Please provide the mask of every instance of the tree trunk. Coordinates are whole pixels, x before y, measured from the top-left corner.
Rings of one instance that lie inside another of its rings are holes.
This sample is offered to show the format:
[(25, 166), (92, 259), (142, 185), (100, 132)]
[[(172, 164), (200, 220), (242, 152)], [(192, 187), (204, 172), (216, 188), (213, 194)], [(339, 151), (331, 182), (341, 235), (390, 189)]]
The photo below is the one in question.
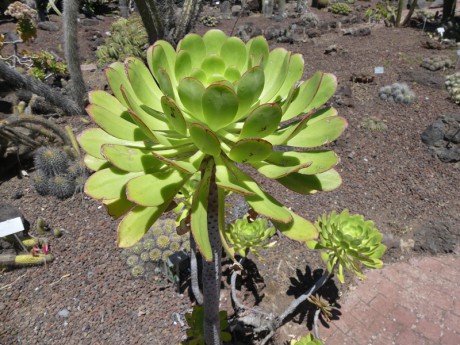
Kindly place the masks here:
[(135, 0), (135, 3), (138, 10), (144, 26), (147, 32), (148, 36), (149, 44), (154, 44), (157, 39), (161, 38), (157, 33), (153, 15), (150, 9), (150, 4), (153, 0)]
[(127, 5), (127, 0), (119, 0), (119, 6), (120, 16), (123, 18), (128, 18), (129, 14), (128, 3)]
[(443, 9), (442, 22), (445, 23), (454, 18), (456, 9), (456, 0), (444, 0), (443, 7)]
[(417, 0), (413, 0), (410, 7), (409, 11), (404, 20), (401, 24), (401, 27), (407, 26), (408, 25), (413, 14), (417, 5)]
[(65, 51), (65, 55), (68, 67), (72, 89), (72, 97), (83, 113), (83, 110), (85, 101), (86, 89), (81, 70), (80, 63), (79, 51), (77, 33), (77, 28), (78, 8), (79, 4), (78, 0), (64, 0), (64, 29)]
[(78, 104), (61, 93), (53, 89), (49, 86), (30, 76), (20, 74), (15, 69), (11, 68), (4, 62), (0, 60), (0, 78), (1, 78), (14, 87), (28, 90), (37, 95), (45, 98), (49, 102), (55, 105), (64, 111), (68, 115), (81, 115), (83, 112)]
[(203, 0), (185, 0), (183, 4), (182, 13), (180, 18), (176, 24), (176, 27), (173, 38), (176, 44), (193, 28), (197, 20), (202, 8), (203, 4)]
[(211, 178), (208, 201), (207, 220), (209, 239), (213, 255), (212, 261), (208, 262), (203, 259), (203, 270), (202, 274), (203, 284), (204, 327), (205, 345), (221, 345), (220, 334), (219, 303), (220, 297), (221, 271), (221, 258), (222, 246), (218, 221), (218, 192), (215, 180), (215, 168), (214, 166)]

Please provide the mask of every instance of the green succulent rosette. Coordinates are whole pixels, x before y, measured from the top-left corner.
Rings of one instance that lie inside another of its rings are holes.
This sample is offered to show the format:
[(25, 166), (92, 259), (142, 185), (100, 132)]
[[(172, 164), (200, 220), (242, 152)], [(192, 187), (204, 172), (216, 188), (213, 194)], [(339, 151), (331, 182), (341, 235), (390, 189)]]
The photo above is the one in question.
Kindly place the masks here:
[(363, 216), (358, 214), (350, 215), (349, 211), (346, 209), (339, 214), (334, 211), (329, 214), (321, 216), (315, 224), (319, 232), (319, 242), (313, 241), (308, 242), (307, 245), (312, 249), (324, 249), (325, 251), (321, 253), (322, 260), (326, 262), (328, 271), (332, 273), (336, 265), (338, 267), (337, 276), (340, 282), (344, 284), (344, 268), (364, 279), (365, 279), (361, 269), (361, 265), (371, 268), (380, 268), (384, 265), (381, 259), (387, 247), (381, 243), (383, 236), (375, 226), (374, 222), (369, 220), (365, 220)]
[(319, 339), (315, 339), (312, 334), (308, 334), (308, 335), (303, 337), (298, 340), (291, 340), (290, 345), (323, 345), (323, 342)]
[(249, 221), (247, 217), (242, 218), (244, 219), (238, 219), (228, 227), (226, 233), (228, 241), (233, 246), (233, 250), (241, 256), (246, 256), (247, 249), (259, 257), (258, 248), (268, 248), (273, 246), (276, 242), (264, 243), (275, 234), (275, 227), (268, 227), (268, 220), (260, 217), (253, 221)]
[[(88, 179), (84, 192), (105, 204), (110, 215), (123, 218), (118, 226), (118, 246), (128, 247), (137, 242), (168, 207), (184, 184), (194, 175), (200, 180), (191, 201), (190, 218), (191, 230), (200, 252), (209, 261), (211, 254), (206, 222), (207, 212), (207, 199), (211, 178), (214, 174), (221, 197), (226, 190), (242, 194), (252, 209), (269, 219), (290, 238), (301, 241), (311, 240), (317, 236), (317, 230), (313, 225), (287, 208), (261, 188), (254, 178), (241, 169), (241, 163), (246, 163), (268, 178), (298, 193), (307, 194), (335, 189), (342, 182), (334, 167), (340, 160), (334, 152), (317, 148), (340, 137), (347, 124), (334, 108), (324, 106), (337, 89), (336, 77), (319, 71), (306, 81), (299, 82), (304, 70), (304, 62), (301, 54), (292, 54), (281, 47), (270, 51), (264, 37), (256, 37), (245, 43), (218, 30), (210, 30), (203, 37), (191, 33), (180, 41), (176, 49), (164, 41), (158, 41), (147, 50), (147, 66), (139, 59), (129, 58), (123, 63), (115, 62), (105, 70), (113, 95), (103, 91), (90, 92), (87, 111), (99, 127), (86, 130), (79, 137), (79, 143), (86, 152), (85, 162), (88, 168), (97, 172)], [(281, 145), (288, 150), (277, 150)]]

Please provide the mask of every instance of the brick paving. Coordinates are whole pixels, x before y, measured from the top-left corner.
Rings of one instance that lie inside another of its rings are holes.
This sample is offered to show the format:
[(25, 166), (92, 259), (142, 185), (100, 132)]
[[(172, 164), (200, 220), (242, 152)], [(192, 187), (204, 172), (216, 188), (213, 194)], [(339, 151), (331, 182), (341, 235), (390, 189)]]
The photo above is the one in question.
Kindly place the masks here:
[(320, 336), (328, 345), (460, 345), (460, 256), (444, 256), (442, 257), (418, 257), (405, 262), (389, 265), (380, 270), (372, 270), (367, 273), (368, 281), (361, 281), (341, 302), (340, 319), (331, 321), (328, 328), (320, 326)]

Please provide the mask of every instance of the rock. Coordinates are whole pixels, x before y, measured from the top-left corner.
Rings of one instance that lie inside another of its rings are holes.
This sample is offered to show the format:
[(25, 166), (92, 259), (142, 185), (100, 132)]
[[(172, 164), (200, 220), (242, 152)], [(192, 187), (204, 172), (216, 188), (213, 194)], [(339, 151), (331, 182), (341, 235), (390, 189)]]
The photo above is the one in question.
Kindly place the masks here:
[(236, 17), (240, 15), (241, 11), (241, 6), (239, 5), (234, 5), (231, 10), (232, 16), (235, 16)]
[(96, 15), (96, 19), (100, 20), (101, 21), (102, 21), (106, 18), (104, 16), (100, 15)]
[(443, 162), (450, 162), (454, 163), (460, 161), (460, 114), (448, 114), (440, 117), (422, 133), (421, 138), (422, 142), (427, 145), (432, 155), (438, 158)]
[(247, 9), (251, 11), (252, 12), (260, 12), (261, 8), (261, 4), (262, 2), (258, 0), (247, 0), (246, 3)]
[(249, 41), (252, 37), (256, 37), (257, 36), (262, 35), (262, 30), (258, 27), (256, 27), (253, 23), (249, 22), (242, 25), (238, 26), (236, 30), (235, 36), (236, 36), (240, 38), (245, 42)]
[(351, 85), (346, 84), (339, 87), (338, 90), (331, 100), (333, 105), (338, 108), (343, 107), (353, 107), (354, 105), (352, 97), (352, 90), (350, 86)]
[(283, 29), (279, 26), (268, 26), (264, 31), (264, 35), (267, 40), (272, 40), (282, 36), (285, 35), (286, 31), (287, 30)]
[(414, 250), (420, 252), (424, 252), (436, 255), (454, 252), (458, 239), (458, 235), (455, 234), (455, 225), (449, 220), (444, 221), (438, 220), (428, 221), (428, 223), (424, 224), (415, 230), (414, 237), (415, 243)]
[(371, 31), (369, 27), (359, 27), (361, 28), (357, 28), (343, 29), (342, 32), (343, 35), (350, 35), (354, 37), (358, 37), (367, 36), (371, 34)]
[(44, 22), (39, 22), (37, 25), (38, 28), (44, 31), (55, 32), (59, 31), (60, 29), (59, 25), (58, 25), (55, 23), (48, 21), (42, 21)]
[(93, 26), (98, 25), (98, 21), (97, 19), (85, 18), (80, 20), (80, 25), (83, 26)]
[(57, 315), (60, 317), (67, 318), (70, 316), (70, 312), (67, 308), (63, 308), (65, 309), (60, 310)]
[(402, 73), (399, 78), (401, 82), (411, 83), (415, 83), (437, 89), (443, 89), (445, 88), (444, 84), (445, 80), (444, 76), (432, 73), (429, 71), (422, 69), (416, 70), (407, 70)]

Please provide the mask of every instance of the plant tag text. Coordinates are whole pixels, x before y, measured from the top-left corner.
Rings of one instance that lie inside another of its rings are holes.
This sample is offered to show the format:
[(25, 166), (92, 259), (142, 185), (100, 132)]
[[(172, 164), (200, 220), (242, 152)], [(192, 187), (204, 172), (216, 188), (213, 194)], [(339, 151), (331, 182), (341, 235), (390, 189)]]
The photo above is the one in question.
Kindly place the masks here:
[(22, 221), (20, 217), (15, 217), (17, 218), (13, 218), (6, 221), (0, 222), (0, 237), (2, 237), (17, 233), (24, 230), (24, 227)]
[(374, 74), (383, 74), (384, 72), (384, 67), (380, 66), (379, 67), (375, 67), (374, 70)]

